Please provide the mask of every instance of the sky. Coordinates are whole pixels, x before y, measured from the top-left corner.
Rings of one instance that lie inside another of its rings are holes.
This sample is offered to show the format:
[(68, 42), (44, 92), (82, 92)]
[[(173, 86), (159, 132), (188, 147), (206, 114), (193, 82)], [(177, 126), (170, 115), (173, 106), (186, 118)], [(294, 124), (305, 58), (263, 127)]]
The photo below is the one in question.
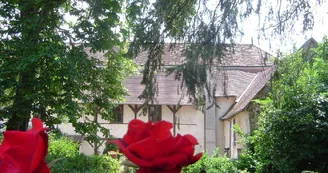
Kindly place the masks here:
[(324, 2), (321, 6), (316, 6), (313, 11), (315, 21), (313, 30), (303, 33), (301, 31), (302, 25), (301, 27), (300, 22), (295, 22), (295, 32), (289, 33), (281, 38), (277, 38), (269, 40), (263, 38), (257, 41), (257, 34), (256, 30), (257, 22), (257, 18), (252, 18), (245, 22), (242, 26), (244, 29), (245, 35), (242, 37), (236, 39), (236, 43), (251, 44), (253, 38), (253, 44), (270, 53), (275, 54), (279, 50), (284, 53), (290, 53), (294, 47), (297, 48), (301, 47), (306, 41), (312, 37), (317, 41), (321, 42), (324, 36), (328, 36), (328, 2)]
[[(306, 41), (312, 37), (318, 42), (322, 41), (323, 38), (326, 34), (328, 37), (328, 2), (326, 1), (321, 4), (320, 6), (316, 5), (312, 12), (313, 12), (315, 21), (313, 30), (303, 33), (301, 31), (302, 26), (301, 25), (301, 21), (295, 23), (295, 31), (281, 37), (266, 39), (265, 38), (257, 39), (258, 37), (257, 29), (258, 23), (257, 25), (258, 18), (255, 16), (251, 17), (239, 26), (243, 27), (244, 36), (235, 38), (235, 43), (248, 44), (253, 44), (266, 51), (274, 55), (279, 51), (284, 53), (288, 53), (292, 52), (294, 47), (297, 48), (301, 47)], [(76, 21), (76, 18), (73, 17), (66, 14), (65, 18), (72, 22)], [(216, 6), (217, 0), (209, 0), (208, 2), (209, 6)], [(273, 3), (277, 1), (269, 0), (265, 2)], [(314, 4), (316, 0), (311, 0)]]

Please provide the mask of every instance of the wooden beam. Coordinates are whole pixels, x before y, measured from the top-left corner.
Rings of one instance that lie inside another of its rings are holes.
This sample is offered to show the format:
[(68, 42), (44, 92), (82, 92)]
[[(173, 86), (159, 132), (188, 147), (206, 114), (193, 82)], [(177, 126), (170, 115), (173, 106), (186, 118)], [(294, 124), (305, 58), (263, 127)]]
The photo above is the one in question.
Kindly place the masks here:
[(173, 105), (172, 107), (169, 105), (166, 106), (171, 110), (171, 111), (173, 114), (173, 136), (177, 135), (176, 134), (176, 114), (178, 111), (182, 106), (178, 105)]
[(128, 105), (134, 113), (134, 119), (137, 119), (137, 114), (141, 109), (143, 106), (142, 105), (138, 106), (139, 105), (134, 105), (134, 108), (132, 105)]
[(171, 110), (171, 112), (175, 114), (177, 111), (178, 113), (178, 110), (183, 106), (179, 105), (173, 105), (172, 107), (169, 105), (166, 106)]
[(142, 109), (143, 105), (137, 106), (139, 105), (135, 105), (136, 110), (136, 114), (137, 113)]

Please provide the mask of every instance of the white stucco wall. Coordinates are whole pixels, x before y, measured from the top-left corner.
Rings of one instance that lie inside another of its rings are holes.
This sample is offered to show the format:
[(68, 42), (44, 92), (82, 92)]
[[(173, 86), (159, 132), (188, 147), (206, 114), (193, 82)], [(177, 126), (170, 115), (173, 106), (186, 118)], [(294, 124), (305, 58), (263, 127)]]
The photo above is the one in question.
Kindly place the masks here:
[(237, 141), (241, 138), (236, 133), (236, 142), (233, 140), (235, 140), (234, 137), (233, 124), (233, 120), (235, 120), (235, 122), (243, 132), (244, 133), (250, 133), (249, 115), (247, 111), (244, 111), (239, 113), (233, 117), (229, 119), (224, 121), (224, 132), (226, 141), (225, 142), (225, 148), (229, 148), (229, 150), (227, 154), (232, 158), (237, 158), (238, 156), (238, 150), (240, 150), (244, 148), (245, 146)]
[[(182, 106), (176, 114), (177, 119), (176, 132), (182, 135), (186, 134), (190, 134), (196, 137), (199, 143), (195, 148), (197, 152), (204, 150), (204, 116), (202, 112), (193, 108), (193, 106)], [(107, 120), (104, 120), (98, 117), (98, 122), (104, 127), (108, 128), (113, 136), (117, 138), (122, 138), (125, 133), (126, 133), (128, 124), (134, 117), (134, 112), (127, 106), (129, 105), (124, 105), (123, 109), (123, 123), (119, 124), (109, 124)], [(162, 120), (164, 120), (173, 123), (173, 114), (169, 108), (165, 104), (162, 107)], [(78, 135), (74, 131), (74, 129), (71, 124), (63, 124), (58, 128), (64, 133), (68, 135)], [(80, 144), (80, 152), (87, 154), (93, 154), (93, 148), (85, 141)], [(140, 110), (137, 115), (137, 119), (147, 122), (149, 117), (142, 114), (142, 110)], [(102, 153), (104, 146), (99, 148), (99, 153)], [(98, 135), (101, 136), (100, 132)], [(170, 131), (173, 132), (173, 129)]]
[(218, 118), (220, 118), (228, 112), (231, 107), (235, 103), (236, 97), (234, 96), (228, 96), (226, 97), (218, 97), (216, 98), (216, 102), (218, 105), (216, 113)]
[(227, 138), (227, 134), (224, 127), (225, 127), (225, 123), (223, 120), (219, 119), (226, 114), (233, 105), (235, 102), (236, 97), (232, 96), (228, 97), (217, 97), (216, 99), (216, 103), (217, 103), (219, 107), (216, 108), (216, 134), (215, 132), (216, 138), (216, 147), (219, 148), (220, 148), (220, 154), (223, 155), (225, 154), (224, 151), (225, 148), (227, 148), (225, 145)]
[[(196, 152), (203, 151), (204, 151), (204, 115), (200, 110), (196, 110), (191, 106), (182, 106), (178, 112), (176, 113), (177, 119), (176, 132), (182, 135), (189, 134), (193, 135), (198, 141), (199, 143), (200, 144), (195, 147)], [(172, 112), (165, 115), (168, 117), (171, 117), (171, 123), (173, 119), (172, 116), (173, 116)]]

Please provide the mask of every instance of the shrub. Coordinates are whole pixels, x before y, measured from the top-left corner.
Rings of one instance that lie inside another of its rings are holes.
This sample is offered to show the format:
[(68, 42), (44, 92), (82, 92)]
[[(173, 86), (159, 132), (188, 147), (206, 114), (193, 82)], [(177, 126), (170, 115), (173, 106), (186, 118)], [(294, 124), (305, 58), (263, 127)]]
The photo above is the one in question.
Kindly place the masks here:
[(48, 154), (46, 159), (47, 163), (51, 163), (50, 169), (52, 173), (118, 173), (119, 171), (120, 165), (118, 161), (110, 157), (106, 156), (93, 155), (87, 156), (78, 152), (78, 145), (73, 143), (72, 141), (66, 138), (62, 137), (50, 136)]
[[(235, 167), (233, 162), (228, 158), (225, 156), (220, 156), (217, 154), (210, 156), (206, 153), (204, 153), (202, 157), (199, 161), (194, 164), (188, 166), (183, 169), (182, 173), (233, 173), (238, 172), (237, 168)], [(217, 153), (218, 153), (218, 151), (214, 152)]]
[[(103, 152), (103, 154), (108, 154), (109, 151), (118, 151), (118, 147), (114, 144), (106, 142), (105, 146), (106, 146)], [(110, 135), (108, 139), (108, 140), (112, 140), (116, 138), (115, 137), (111, 135)]]
[(243, 170), (251, 172), (256, 172), (256, 169), (258, 165), (258, 163), (253, 155), (254, 154), (247, 150), (245, 152), (241, 153), (238, 155), (238, 159), (234, 160), (234, 164), (239, 170)]
[(73, 141), (65, 137), (64, 137), (57, 135), (49, 135), (49, 141), (48, 154), (47, 158), (52, 160), (55, 159), (66, 157), (74, 157), (79, 154), (78, 145), (78, 144), (73, 143)]
[(78, 154), (77, 156), (64, 158), (60, 160), (59, 160), (52, 166), (51, 167), (51, 172), (54, 173), (118, 173), (119, 171), (120, 166), (117, 160), (110, 158), (112, 157), (96, 155), (87, 156), (82, 154)]

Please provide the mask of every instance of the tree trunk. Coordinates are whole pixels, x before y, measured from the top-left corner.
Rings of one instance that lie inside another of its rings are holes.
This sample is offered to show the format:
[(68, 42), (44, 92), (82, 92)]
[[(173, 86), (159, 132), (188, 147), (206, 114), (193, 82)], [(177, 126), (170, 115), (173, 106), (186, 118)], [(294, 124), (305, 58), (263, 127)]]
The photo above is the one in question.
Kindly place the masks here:
[(12, 116), (9, 120), (7, 124), (7, 130), (13, 130), (26, 131), (28, 127), (29, 118), (22, 118), (18, 116)]
[(11, 109), (11, 115), (7, 123), (7, 130), (13, 130), (26, 131), (28, 127), (28, 123), (30, 119), (32, 108), (32, 100), (28, 98), (33, 92), (33, 85), (31, 79), (33, 77), (34, 73), (32, 72), (28, 72), (20, 75), (18, 85), (16, 89), (15, 97), (12, 108)]
[[(96, 105), (95, 104), (95, 108), (93, 109), (95, 109), (94, 118), (93, 122), (96, 123), (98, 123), (98, 109)], [(96, 140), (94, 143), (94, 155), (98, 155), (99, 153), (98, 154), (99, 144)]]
[[(37, 63), (31, 63), (25, 60), (26, 66), (20, 71), (15, 93), (15, 97), (10, 111), (10, 115), (9, 119), (7, 123), (7, 130), (13, 130), (26, 131), (28, 127), (28, 123), (30, 119), (33, 108), (33, 94), (35, 93), (34, 88), (34, 80), (36, 73)], [(22, 10), (20, 12), (20, 21), (22, 22), (21, 27), (21, 39), (22, 45), (16, 48), (19, 52), (16, 57), (24, 62), (24, 59), (31, 57), (33, 54), (35, 57), (37, 50), (36, 46), (38, 43), (40, 38), (39, 34), (42, 26), (35, 23), (30, 22), (31, 18), (35, 18), (38, 14), (38, 9), (31, 4), (21, 1), (19, 5)]]

